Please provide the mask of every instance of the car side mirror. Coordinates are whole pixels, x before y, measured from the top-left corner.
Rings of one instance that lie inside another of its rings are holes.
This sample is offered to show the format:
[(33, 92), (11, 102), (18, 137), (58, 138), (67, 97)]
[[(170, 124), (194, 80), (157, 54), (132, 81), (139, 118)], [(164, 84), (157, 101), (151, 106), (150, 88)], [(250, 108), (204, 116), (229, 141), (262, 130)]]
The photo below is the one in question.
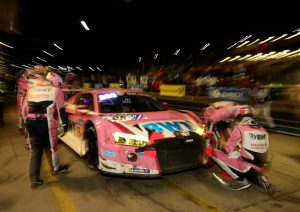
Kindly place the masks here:
[(84, 113), (86, 109), (87, 110), (89, 108), (88, 105), (69, 105), (67, 106), (66, 107), (66, 112), (68, 113), (75, 114), (80, 113)]
[(80, 109), (89, 109), (89, 106), (87, 105), (77, 105), (77, 108)]

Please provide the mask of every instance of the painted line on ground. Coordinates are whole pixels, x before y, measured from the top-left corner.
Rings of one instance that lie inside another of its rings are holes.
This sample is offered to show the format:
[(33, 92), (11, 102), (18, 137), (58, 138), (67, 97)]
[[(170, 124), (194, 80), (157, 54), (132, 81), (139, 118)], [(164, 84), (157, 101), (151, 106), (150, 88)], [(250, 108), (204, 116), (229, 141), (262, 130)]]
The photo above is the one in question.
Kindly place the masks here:
[(162, 182), (174, 190), (178, 193), (185, 197), (187, 199), (191, 201), (202, 208), (206, 209), (204, 210), (207, 211), (221, 211), (221, 210), (211, 205), (205, 200), (191, 193), (182, 187), (171, 181), (166, 178), (163, 178)]
[(55, 199), (57, 203), (59, 211), (65, 211), (72, 212), (76, 212), (75, 206), (74, 205), (68, 196), (63, 186), (60, 182), (58, 178), (58, 176), (52, 176), (51, 172), (52, 172), (51, 168), (46, 157), (43, 157), (42, 166), (42, 170), (44, 174), (44, 179), (48, 182), (52, 182), (48, 184), (50, 187), (51, 192)]

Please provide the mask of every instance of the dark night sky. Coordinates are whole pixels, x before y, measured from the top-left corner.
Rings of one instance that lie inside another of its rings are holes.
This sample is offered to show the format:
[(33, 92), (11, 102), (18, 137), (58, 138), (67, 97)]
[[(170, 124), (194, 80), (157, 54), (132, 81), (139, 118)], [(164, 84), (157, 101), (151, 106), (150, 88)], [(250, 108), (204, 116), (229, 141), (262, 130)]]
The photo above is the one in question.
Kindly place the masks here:
[[(222, 1), (206, 1), (187, 0), (183, 1), (155, 0), (118, 0), (94, 1), (32, 0), (17, 0), (17, 16), (19, 34), (9, 34), (9, 38), (5, 39), (15, 46), (14, 52), (16, 60), (22, 63), (29, 62), (38, 55), (43, 56), (42, 50), (46, 50), (55, 54), (52, 44), (54, 41), (64, 47), (64, 52), (58, 52), (56, 58), (50, 58), (55, 65), (61, 64), (80, 65), (85, 66), (102, 64), (108, 66), (117, 66), (134, 63), (140, 55), (151, 55), (157, 52), (164, 52), (164, 54), (172, 54), (177, 48), (200, 49), (205, 43), (210, 42), (215, 48), (223, 49), (229, 46), (238, 39), (250, 34), (267, 37), (273, 35), (279, 35), (283, 33), (290, 32), (300, 27), (296, 11), (297, 7), (285, 1), (278, 4), (272, 2), (268, 3), (264, 2), (244, 1), (239, 3), (233, 3)], [(86, 32), (79, 22), (83, 18), (92, 30)]]

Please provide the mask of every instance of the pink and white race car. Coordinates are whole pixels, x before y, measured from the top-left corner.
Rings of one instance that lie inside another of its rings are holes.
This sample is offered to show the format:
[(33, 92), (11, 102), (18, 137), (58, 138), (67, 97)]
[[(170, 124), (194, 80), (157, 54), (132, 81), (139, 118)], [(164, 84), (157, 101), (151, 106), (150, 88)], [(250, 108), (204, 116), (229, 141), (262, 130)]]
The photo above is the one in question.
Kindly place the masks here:
[(102, 173), (107, 174), (148, 177), (161, 177), (163, 174), (186, 170), (204, 165), (205, 144), (204, 143), (204, 122), (197, 115), (190, 111), (184, 110), (169, 110), (166, 105), (162, 104), (145, 92), (133, 89), (93, 89), (80, 92), (72, 96), (66, 103), (66, 110), (68, 114), (68, 132), (64, 135), (60, 136), (60, 139), (80, 156), (85, 158), (89, 166), (94, 168), (98, 168)]

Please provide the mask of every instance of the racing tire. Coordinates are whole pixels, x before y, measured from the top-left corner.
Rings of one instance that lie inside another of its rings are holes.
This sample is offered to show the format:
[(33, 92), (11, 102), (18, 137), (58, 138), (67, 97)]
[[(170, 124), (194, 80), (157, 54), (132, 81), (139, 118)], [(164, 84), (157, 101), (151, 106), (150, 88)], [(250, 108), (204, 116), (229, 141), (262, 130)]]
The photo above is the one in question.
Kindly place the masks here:
[(93, 126), (89, 126), (91, 127), (88, 127), (87, 132), (88, 146), (88, 150), (86, 158), (88, 165), (90, 168), (94, 169), (98, 168), (99, 164), (98, 149), (98, 143), (96, 131), (94, 127)]

